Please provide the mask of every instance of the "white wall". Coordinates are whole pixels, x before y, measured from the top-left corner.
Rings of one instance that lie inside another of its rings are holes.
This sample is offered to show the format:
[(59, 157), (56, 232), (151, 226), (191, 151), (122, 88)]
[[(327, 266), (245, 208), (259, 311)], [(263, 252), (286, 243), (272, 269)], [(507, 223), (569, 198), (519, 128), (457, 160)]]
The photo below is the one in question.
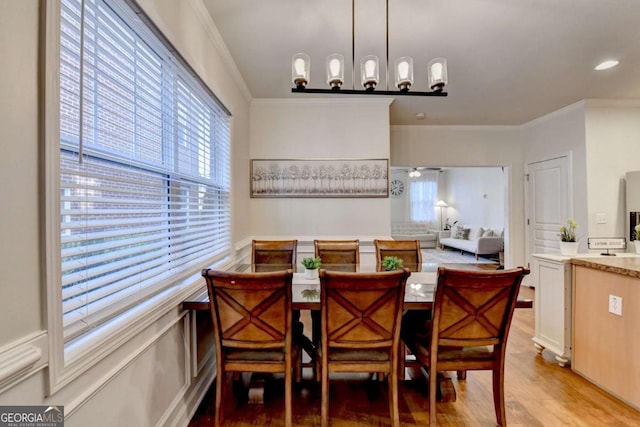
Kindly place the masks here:
[[(46, 311), (46, 285), (42, 275), (44, 259), (42, 218), (45, 210), (58, 208), (43, 205), (42, 142), (43, 116), (39, 114), (39, 105), (43, 102), (44, 88), (40, 83), (39, 36), (46, 33), (40, 22), (40, 8), (53, 5), (53, 0), (0, 1), (0, 56), (4, 59), (0, 71), (0, 196), (0, 281), (0, 367), (12, 369), (22, 361), (16, 354), (41, 355), (31, 368), (9, 381), (0, 380), (0, 405), (17, 404), (49, 404), (65, 406), (65, 426), (186, 425), (190, 417), (212, 378), (211, 366), (197, 378), (192, 378), (188, 329), (189, 321), (178, 304), (163, 313), (153, 313), (154, 322), (53, 395), (48, 397), (46, 365), (48, 361)], [(243, 83), (237, 79), (224, 49), (220, 50), (215, 28), (200, 0), (138, 0), (142, 7), (233, 114), (233, 159), (249, 160), (249, 95)], [(233, 216), (237, 240), (249, 234), (249, 199), (246, 192), (238, 192), (234, 198)], [(234, 170), (234, 185), (248, 188), (246, 161), (241, 161), (241, 168)]]
[(571, 211), (570, 216), (574, 218), (578, 224), (579, 246), (579, 252), (587, 252), (587, 239), (583, 238), (588, 233), (587, 220), (587, 204), (588, 196), (586, 179), (587, 175), (585, 135), (585, 125), (584, 100), (546, 115), (531, 122), (522, 127), (522, 131), (525, 148), (525, 165), (569, 154), (571, 159), (570, 184), (572, 191)]
[[(587, 207), (589, 237), (625, 237), (628, 241), (629, 237), (626, 225), (628, 221), (626, 208), (625, 173), (640, 170), (640, 103), (631, 101), (626, 102), (612, 101), (587, 101), (585, 114), (586, 128), (586, 156), (588, 201)], [(606, 224), (596, 224), (596, 216), (599, 212), (606, 215)], [(640, 200), (640, 194), (635, 194), (636, 200)], [(629, 250), (634, 251), (633, 245), (629, 245)]]
[(508, 207), (509, 215), (505, 220), (505, 261), (507, 266), (526, 265), (524, 258), (524, 209), (523, 190), (524, 186), (523, 155), (524, 151), (519, 127), (513, 126), (498, 127), (486, 126), (391, 126), (391, 166), (404, 166), (415, 167), (419, 166), (436, 167), (461, 166), (504, 166), (507, 177), (508, 189), (504, 196), (505, 203)]
[(42, 329), (44, 323), (41, 287), (39, 242), (40, 236), (39, 212), (38, 131), (38, 24), (39, 0), (0, 1), (0, 55), (3, 59), (0, 69), (0, 167), (0, 233), (2, 237), (0, 245), (0, 276), (2, 297), (0, 303), (0, 350), (3, 345)]
[(461, 224), (482, 226), (503, 229), (505, 221), (504, 213), (505, 209), (505, 181), (506, 176), (502, 168), (483, 167), (450, 168), (443, 171), (446, 194), (444, 198), (449, 207), (444, 210), (445, 219), (450, 217), (452, 222), (456, 220)]
[[(628, 237), (626, 231), (625, 185), (624, 178), (626, 172), (640, 169), (637, 160), (640, 155), (640, 105), (639, 101), (585, 100), (571, 105), (535, 120), (523, 126), (523, 134), (525, 145), (525, 162), (529, 163), (559, 156), (571, 152), (572, 166), (573, 216), (579, 225), (580, 243), (580, 252), (587, 252), (587, 237)], [(596, 214), (606, 214), (606, 224), (596, 224)]]
[[(306, 98), (289, 100), (254, 100), (251, 107), (251, 159), (327, 159), (344, 158), (367, 159), (389, 159), (389, 99), (323, 99)], [(256, 236), (308, 236), (312, 238), (359, 236), (382, 236), (390, 234), (390, 209), (389, 198), (251, 198), (250, 209), (252, 234)], [(238, 191), (249, 191), (248, 186)]]

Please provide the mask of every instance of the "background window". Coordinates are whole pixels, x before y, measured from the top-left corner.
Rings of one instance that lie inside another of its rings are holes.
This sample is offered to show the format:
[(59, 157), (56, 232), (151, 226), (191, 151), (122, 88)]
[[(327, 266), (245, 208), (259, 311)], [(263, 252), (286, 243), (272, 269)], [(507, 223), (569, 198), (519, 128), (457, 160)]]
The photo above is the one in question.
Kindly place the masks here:
[(438, 171), (423, 170), (419, 177), (411, 178), (409, 189), (410, 221), (415, 222), (431, 222), (435, 220), (435, 210), (434, 206), (437, 201), (438, 191)]
[(157, 35), (122, 1), (84, 0), (61, 0), (60, 106), (60, 201), (61, 275), (64, 341), (68, 343), (208, 265), (229, 255), (231, 251), (229, 114), (187, 66), (169, 50)]

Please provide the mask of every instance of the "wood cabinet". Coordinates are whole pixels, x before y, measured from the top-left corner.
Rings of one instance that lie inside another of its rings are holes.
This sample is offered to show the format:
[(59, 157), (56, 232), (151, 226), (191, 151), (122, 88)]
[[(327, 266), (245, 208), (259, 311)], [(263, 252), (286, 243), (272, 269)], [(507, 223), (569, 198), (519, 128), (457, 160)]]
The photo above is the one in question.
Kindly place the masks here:
[[(637, 409), (640, 408), (640, 312), (640, 259), (632, 260), (616, 256), (617, 260), (608, 260), (604, 266), (582, 260), (571, 260), (584, 265), (574, 265), (574, 305), (573, 354), (572, 367), (574, 371)], [(609, 306), (611, 295), (621, 299), (621, 315), (613, 313)]]
[(533, 267), (536, 287), (534, 303), (535, 317), (535, 334), (532, 340), (539, 353), (546, 349), (554, 353), (559, 365), (563, 367), (567, 365), (571, 358), (571, 323), (572, 285), (570, 257), (566, 256), (549, 254), (533, 254)]

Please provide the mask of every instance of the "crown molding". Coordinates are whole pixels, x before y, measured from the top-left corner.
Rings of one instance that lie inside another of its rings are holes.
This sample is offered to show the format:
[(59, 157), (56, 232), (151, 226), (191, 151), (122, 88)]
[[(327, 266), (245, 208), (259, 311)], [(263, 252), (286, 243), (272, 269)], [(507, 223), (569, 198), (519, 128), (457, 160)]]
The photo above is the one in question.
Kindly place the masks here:
[[(233, 79), (238, 86), (245, 100), (249, 103), (252, 99), (252, 95), (237, 66), (217, 27), (203, 1), (201, 0), (189, 0), (187, 3), (191, 6), (204, 28), (210, 40), (218, 52)], [(218, 92), (214, 92), (218, 95)]]
[(622, 108), (636, 108), (640, 107), (640, 99), (588, 99), (584, 101), (586, 108), (593, 107), (599, 107)]

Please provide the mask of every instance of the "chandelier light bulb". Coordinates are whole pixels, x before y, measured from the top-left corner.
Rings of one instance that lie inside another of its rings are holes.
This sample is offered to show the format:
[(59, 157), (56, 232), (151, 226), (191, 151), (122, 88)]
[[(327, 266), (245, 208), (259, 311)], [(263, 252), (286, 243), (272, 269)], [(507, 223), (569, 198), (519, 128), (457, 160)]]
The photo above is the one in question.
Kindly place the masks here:
[(373, 55), (369, 55), (362, 58), (361, 63), (362, 85), (365, 89), (369, 91), (373, 91), (378, 83), (379, 79), (379, 73), (378, 60), (377, 56)]
[(398, 74), (400, 79), (406, 79), (408, 76), (408, 68), (409, 70), (408, 63), (406, 62), (401, 62), (398, 67)]
[(336, 75), (339, 73), (340, 69), (340, 64), (339, 60), (336, 59), (332, 59), (330, 62), (330, 68), (332, 75)]
[(365, 64), (365, 73), (366, 77), (371, 78), (373, 78), (376, 68), (376, 63), (372, 60), (368, 60)]
[(339, 90), (342, 85), (344, 81), (344, 57), (339, 54), (332, 54), (327, 57), (327, 83), (332, 90)]
[(297, 59), (296, 59), (294, 64), (296, 75), (300, 75), (298, 76), (304, 75), (305, 65), (303, 60), (299, 58)]
[(405, 92), (409, 90), (410, 87), (413, 83), (413, 59), (410, 57), (402, 57), (397, 59), (395, 65), (396, 75), (396, 79), (395, 84), (400, 90)]
[(292, 63), (292, 81), (296, 86), (298, 88), (305, 88), (309, 80), (310, 68), (310, 60), (309, 56), (303, 53), (299, 53), (294, 55)]
[(439, 80), (442, 78), (442, 64), (438, 63), (434, 63), (436, 64), (433, 64), (431, 69), (432, 73), (434, 79)]
[(447, 70), (447, 66), (446, 59), (442, 58), (437, 58), (429, 62), (428, 67), (428, 77), (429, 87), (436, 92), (440, 92), (445, 87), (448, 82)]

